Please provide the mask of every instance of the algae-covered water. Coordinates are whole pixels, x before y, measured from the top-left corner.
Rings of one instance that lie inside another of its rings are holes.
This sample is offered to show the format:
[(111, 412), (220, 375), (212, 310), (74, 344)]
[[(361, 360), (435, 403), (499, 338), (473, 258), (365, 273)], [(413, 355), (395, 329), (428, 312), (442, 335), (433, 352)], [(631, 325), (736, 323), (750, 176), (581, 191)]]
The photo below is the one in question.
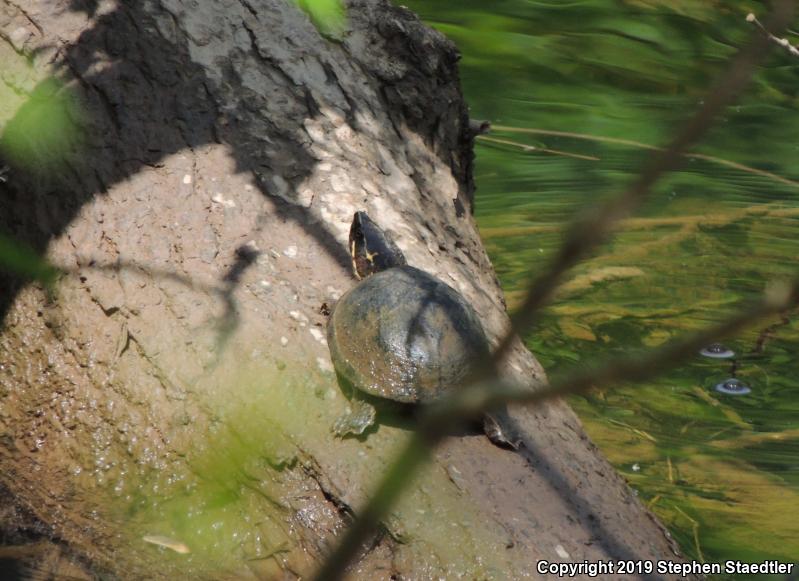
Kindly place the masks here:
[[(477, 219), (512, 309), (533, 273), (540, 272), (559, 244), (561, 228), (579, 211), (630, 184), (649, 152), (644, 146), (665, 144), (677, 125), (702, 102), (707, 86), (755, 29), (745, 15), (765, 16), (763, 3), (639, 0), (528, 1), (418, 0), (408, 5), (456, 42), (462, 52), (461, 75), (473, 118), (490, 120), (496, 129), (477, 144)], [(595, 257), (579, 266), (554, 303), (543, 312), (527, 343), (548, 370), (557, 369), (649, 347), (723, 318), (741, 300), (757, 296), (769, 281), (799, 274), (799, 171), (798, 58), (774, 44), (745, 95), (727, 111), (685, 164), (658, 184), (650, 200)], [(571, 400), (594, 440), (679, 540), (689, 556), (711, 563), (730, 559), (795, 561), (799, 552), (799, 396), (796, 359), (799, 330), (796, 312), (786, 312), (726, 342), (736, 354), (734, 361), (695, 357), (654, 382), (594, 392)], [(719, 394), (714, 385), (734, 376), (750, 386), (750, 395)], [(799, 34), (790, 29), (787, 39), (799, 43)]]

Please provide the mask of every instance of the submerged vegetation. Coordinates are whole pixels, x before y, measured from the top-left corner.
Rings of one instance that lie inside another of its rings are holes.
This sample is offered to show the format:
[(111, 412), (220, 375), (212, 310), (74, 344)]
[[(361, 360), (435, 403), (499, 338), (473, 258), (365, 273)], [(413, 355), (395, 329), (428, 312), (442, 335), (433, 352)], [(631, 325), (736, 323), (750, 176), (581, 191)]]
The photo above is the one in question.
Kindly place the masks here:
[[(702, 102), (709, 79), (757, 27), (746, 15), (763, 9), (760, 3), (647, 2), (594, 0), (568, 4), (506, 0), (487, 8), (479, 2), (463, 2), (455, 12), (447, 2), (411, 2), (411, 7), (457, 42), (464, 56), (460, 70), (473, 116), (494, 122), (494, 132), (477, 143), (477, 216), (483, 237), (502, 282), (511, 310), (521, 302), (530, 270), (541, 271), (560, 243), (562, 227), (580, 210), (620, 191), (639, 169), (642, 159), (663, 143), (676, 123)], [(799, 60), (790, 48), (773, 42), (748, 91), (724, 113), (698, 147), (684, 155), (680, 169), (664, 177), (640, 212), (622, 222), (615, 238), (575, 270), (527, 338), (528, 345), (549, 371), (661, 343), (725, 317), (739, 300), (757, 295), (769, 281), (796, 276), (799, 176), (795, 168), (796, 83)], [(698, 356), (658, 379), (639, 386), (597, 391), (570, 399), (595, 441), (678, 538), (689, 555), (710, 562), (731, 558), (793, 558), (799, 550), (799, 531), (791, 504), (799, 500), (799, 441), (792, 361), (799, 330), (793, 310), (773, 317), (728, 343), (738, 353), (735, 365)], [(718, 393), (713, 386), (734, 374), (753, 388), (745, 398)], [(796, 45), (797, 35), (789, 29), (787, 39)]]

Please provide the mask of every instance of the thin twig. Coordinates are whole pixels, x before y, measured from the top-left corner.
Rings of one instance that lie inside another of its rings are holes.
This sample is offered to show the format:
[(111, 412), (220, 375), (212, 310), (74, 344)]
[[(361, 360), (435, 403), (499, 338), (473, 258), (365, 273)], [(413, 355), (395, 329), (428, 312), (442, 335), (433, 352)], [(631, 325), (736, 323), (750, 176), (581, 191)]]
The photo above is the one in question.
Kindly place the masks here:
[[(663, 151), (664, 148), (633, 140), (574, 132), (533, 128), (496, 125), (492, 127), (498, 131), (513, 133), (524, 133), (536, 135), (545, 135), (628, 146), (653, 151)], [(771, 172), (715, 156), (692, 152), (683, 152), (680, 156), (692, 159), (698, 159), (726, 166), (741, 171), (768, 178), (783, 184), (799, 188), (799, 182)]]
[(768, 31), (759, 21), (753, 13), (749, 13), (746, 18), (747, 22), (754, 23), (766, 36), (772, 42), (786, 49), (791, 55), (799, 57), (799, 48), (793, 45), (785, 38), (778, 37)]
[(516, 141), (480, 135), (476, 137), (480, 141), (508, 145), (522, 149), (525, 152), (530, 152), (537, 151), (567, 157), (592, 161), (600, 161), (598, 157), (579, 154), (525, 144)]
[(588, 368), (575, 371), (560, 379), (553, 379), (550, 385), (536, 391), (496, 380), (472, 384), (430, 407), (409, 441), (382, 479), (376, 490), (333, 552), (314, 576), (318, 581), (341, 579), (348, 564), (400, 494), (408, 481), (428, 459), (434, 448), (466, 418), (474, 417), (480, 413), (506, 403), (532, 404), (622, 382), (640, 382), (655, 377), (664, 370), (689, 357), (694, 356), (703, 346), (737, 332), (756, 321), (799, 302), (799, 279), (794, 284), (777, 286), (759, 302), (727, 320), (684, 339), (675, 341), (645, 355), (625, 357), (611, 361), (598, 368)]
[[(538, 309), (549, 301), (566, 272), (607, 239), (621, 219), (627, 216), (644, 201), (651, 187), (664, 173), (673, 169), (684, 152), (707, 132), (716, 116), (741, 92), (753, 74), (758, 61), (766, 51), (768, 39), (758, 34), (732, 61), (726, 72), (712, 89), (699, 110), (683, 127), (667, 148), (656, 152), (630, 187), (621, 195), (604, 203), (576, 220), (566, 233), (566, 239), (544, 274), (533, 281), (529, 286), (530, 290), (518, 311), (511, 319), (512, 327), (520, 337), (533, 326)], [(793, 4), (787, 0), (776, 5), (769, 28), (773, 30), (782, 30), (792, 18)], [(500, 362), (512, 344), (515, 337), (514, 333), (509, 333), (500, 344), (495, 354), (495, 361)]]
[[(629, 382), (634, 383), (650, 379), (677, 363), (695, 355), (705, 345), (736, 333), (760, 319), (799, 304), (799, 279), (790, 283), (774, 284), (757, 303), (739, 310), (737, 314), (717, 324), (683, 339), (673, 341), (658, 349), (634, 356), (627, 356), (613, 360), (596, 368), (588, 367), (572, 372), (560, 378), (554, 377), (549, 385), (532, 392), (529, 389), (504, 383), (487, 389), (483, 386), (470, 386), (430, 409), (439, 416), (434, 418), (437, 423), (453, 412), (464, 417), (471, 417), (483, 410), (494, 408), (503, 403), (536, 403), (574, 393), (585, 391), (591, 388)], [(445, 412), (440, 411), (438, 407), (447, 407)]]
[[(599, 386), (614, 383), (647, 379), (695, 352), (708, 343), (723, 337), (764, 316), (778, 311), (797, 301), (797, 286), (782, 287), (781, 292), (772, 291), (759, 305), (688, 339), (670, 344), (646, 356), (618, 360), (595, 370), (579, 371), (536, 391), (500, 383), (494, 371), (518, 332), (521, 337), (532, 327), (534, 312), (550, 298), (565, 272), (606, 238), (618, 221), (640, 204), (652, 184), (665, 172), (673, 167), (681, 154), (707, 131), (716, 115), (740, 92), (752, 74), (756, 63), (767, 47), (768, 41), (759, 34), (733, 61), (700, 110), (684, 127), (668, 148), (654, 156), (639, 177), (623, 195), (599, 208), (593, 215), (576, 221), (568, 233), (566, 242), (547, 273), (533, 284), (521, 310), (511, 319), (512, 327), (486, 366), (490, 371), (428, 410), (419, 425), (353, 523), (316, 573), (315, 579), (322, 581), (341, 579), (352, 559), (438, 443), (461, 422), (485, 410), (513, 402), (530, 404)], [(771, 30), (782, 30), (792, 18), (793, 3), (786, 0), (778, 3), (767, 27)]]

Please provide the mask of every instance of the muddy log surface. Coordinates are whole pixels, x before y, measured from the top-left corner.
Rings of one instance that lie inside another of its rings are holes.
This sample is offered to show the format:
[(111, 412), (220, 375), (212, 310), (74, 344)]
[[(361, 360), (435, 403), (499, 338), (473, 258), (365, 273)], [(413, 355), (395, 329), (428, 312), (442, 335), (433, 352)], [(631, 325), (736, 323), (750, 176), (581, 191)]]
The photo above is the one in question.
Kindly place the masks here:
[[(306, 576), (361, 504), (411, 427), (405, 420), (386, 421), (362, 439), (334, 439), (329, 428), (349, 405), (332, 372), (324, 334), (328, 309), (352, 284), (345, 239), (354, 210), (364, 209), (398, 241), (410, 264), (436, 274), (471, 300), (493, 342), (507, 329), (502, 294), (472, 219), (472, 140), (458, 79), (456, 47), (406, 10), (380, 0), (351, 0), (348, 27), (338, 38), (321, 36), (305, 13), (283, 0), (155, 0), (143, 2), (104, 0), (0, 0), (0, 115), (7, 137), (38, 127), (38, 102), (54, 98), (64, 110), (67, 152), (55, 151), (34, 133), (25, 137), (25, 156), (5, 155), (10, 168), (2, 187), (0, 228), (68, 270), (50, 299), (40, 286), (2, 275), (0, 352), (0, 483), (4, 548), (0, 561), (73, 578), (289, 579)], [(520, 453), (495, 448), (479, 433), (448, 439), (352, 569), (352, 578), (538, 578), (535, 563), (612, 559), (676, 559), (676, 546), (587, 438), (572, 411), (562, 402), (535, 409), (512, 409), (503, 418), (525, 441)], [(534, 387), (545, 375), (530, 353), (517, 344), (504, 371)]]

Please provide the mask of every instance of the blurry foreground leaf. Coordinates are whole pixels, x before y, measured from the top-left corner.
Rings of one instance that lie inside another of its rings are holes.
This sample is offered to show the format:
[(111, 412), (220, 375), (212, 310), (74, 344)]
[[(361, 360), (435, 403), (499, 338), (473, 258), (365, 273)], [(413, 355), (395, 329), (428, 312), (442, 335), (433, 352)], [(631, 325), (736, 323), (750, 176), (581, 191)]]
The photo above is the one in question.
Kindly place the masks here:
[(298, 7), (308, 14), (314, 24), (322, 35), (329, 37), (336, 38), (341, 36), (346, 24), (346, 17), (345, 10), (340, 0), (294, 0)]
[(6, 158), (16, 166), (38, 171), (56, 166), (64, 157), (77, 136), (76, 127), (71, 118), (75, 111), (70, 94), (54, 79), (48, 79), (39, 84), (3, 128), (0, 138), (0, 150)]
[(47, 287), (52, 287), (55, 281), (59, 271), (44, 260), (32, 250), (6, 236), (0, 234), (0, 270), (20, 275), (26, 278), (38, 280)]

